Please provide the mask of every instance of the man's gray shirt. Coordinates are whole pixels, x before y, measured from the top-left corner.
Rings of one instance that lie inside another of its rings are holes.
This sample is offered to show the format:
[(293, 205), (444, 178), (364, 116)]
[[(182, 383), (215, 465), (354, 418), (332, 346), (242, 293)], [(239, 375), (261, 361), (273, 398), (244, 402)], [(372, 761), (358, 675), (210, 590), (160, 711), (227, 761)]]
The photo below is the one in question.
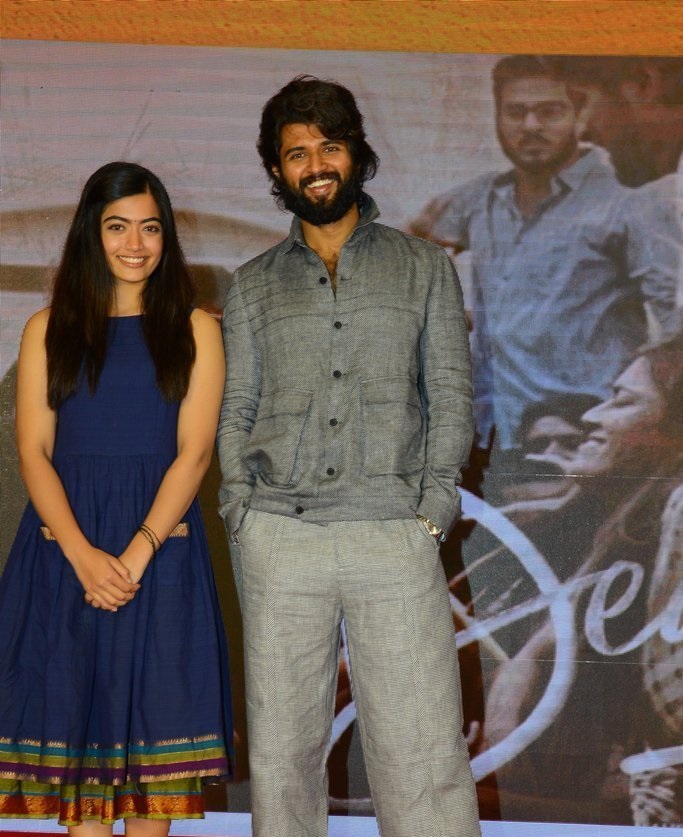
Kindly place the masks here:
[(605, 398), (611, 391), (611, 384), (648, 336), (644, 305), (646, 301), (663, 334), (669, 333), (678, 321), (675, 317), (676, 275), (661, 264), (654, 251), (652, 233), (639, 217), (635, 192), (620, 185), (609, 167), (593, 149), (553, 178), (552, 194), (531, 217), (523, 218), (516, 204), (514, 172), (485, 174), (434, 199), (410, 227), (418, 234), (472, 253), (473, 287), (475, 409), (478, 431), (485, 441), (494, 421), (502, 448), (520, 445), (519, 430), (525, 406), (560, 394), (583, 393)]
[(230, 283), (223, 320), (228, 375), (218, 432), (218, 449), (223, 477), (219, 508), (230, 533), (236, 532), (248, 507), (313, 522), (405, 518), (420, 513), (447, 531), (459, 514), (458, 474), (469, 453), (473, 431), (470, 356), (461, 289), (449, 259), (440, 247), (374, 222), (379, 213), (371, 197), (363, 195), (359, 223), (340, 251), (335, 297), (324, 262), (305, 244), (299, 220), (294, 218), (288, 238), (238, 269)]

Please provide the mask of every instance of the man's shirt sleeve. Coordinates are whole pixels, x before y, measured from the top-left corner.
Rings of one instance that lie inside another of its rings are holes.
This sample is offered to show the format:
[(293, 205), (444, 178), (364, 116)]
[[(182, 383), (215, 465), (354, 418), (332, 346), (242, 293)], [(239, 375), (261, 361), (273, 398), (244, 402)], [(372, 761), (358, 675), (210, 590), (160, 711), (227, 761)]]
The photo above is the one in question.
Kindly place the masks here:
[(458, 187), (432, 199), (409, 225), (409, 232), (414, 235), (432, 241), (457, 253), (469, 249), (469, 226), (470, 216), (479, 191), (478, 184), (472, 183)]
[(448, 531), (460, 514), (460, 499), (457, 485), (460, 481), (460, 468), (468, 460), (473, 435), (472, 392), (470, 352), (461, 288), (453, 266), (444, 251), (434, 250), (432, 283), (427, 303), (427, 315), (420, 346), (421, 362), (420, 381), (421, 393), (427, 414), (426, 460), (417, 512)]
[(681, 232), (676, 215), (676, 175), (671, 175), (660, 180), (631, 191), (625, 205), (625, 214), (627, 230), (627, 256), (629, 275), (639, 281), (643, 298), (654, 324), (654, 338), (664, 338), (677, 334), (681, 326), (681, 313), (678, 303), (683, 247)]
[(237, 271), (230, 284), (223, 316), (223, 335), (227, 366), (226, 383), (218, 429), (217, 446), (222, 476), (219, 494), (219, 512), (224, 519), (229, 534), (236, 532), (247, 510), (255, 479), (244, 463), (244, 455), (256, 417), (260, 393), (261, 365), (259, 352), (242, 296)]

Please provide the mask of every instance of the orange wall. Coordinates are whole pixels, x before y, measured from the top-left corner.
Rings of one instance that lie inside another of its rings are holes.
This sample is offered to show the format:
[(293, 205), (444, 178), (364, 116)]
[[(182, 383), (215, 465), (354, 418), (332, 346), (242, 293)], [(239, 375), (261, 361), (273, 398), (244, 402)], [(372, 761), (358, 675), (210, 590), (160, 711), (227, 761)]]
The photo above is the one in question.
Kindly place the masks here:
[(277, 48), (503, 53), (515, 52), (645, 54), (683, 54), (683, 3), (675, 0), (119, 0), (2, 0), (0, 7), (1, 34), (2, 38)]

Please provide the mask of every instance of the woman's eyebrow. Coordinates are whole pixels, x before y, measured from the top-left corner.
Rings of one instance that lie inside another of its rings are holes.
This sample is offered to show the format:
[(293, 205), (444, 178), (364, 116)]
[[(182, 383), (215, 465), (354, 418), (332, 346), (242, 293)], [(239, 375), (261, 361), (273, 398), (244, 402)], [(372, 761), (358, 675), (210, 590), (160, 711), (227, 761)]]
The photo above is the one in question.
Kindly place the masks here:
[[(129, 219), (122, 216), (115, 215), (111, 215), (103, 219), (102, 223), (112, 220), (119, 220), (128, 223), (135, 223), (134, 219)], [(155, 221), (161, 224), (161, 219), (155, 216), (150, 216), (152, 217), (142, 219), (138, 222), (143, 224), (151, 221)]]

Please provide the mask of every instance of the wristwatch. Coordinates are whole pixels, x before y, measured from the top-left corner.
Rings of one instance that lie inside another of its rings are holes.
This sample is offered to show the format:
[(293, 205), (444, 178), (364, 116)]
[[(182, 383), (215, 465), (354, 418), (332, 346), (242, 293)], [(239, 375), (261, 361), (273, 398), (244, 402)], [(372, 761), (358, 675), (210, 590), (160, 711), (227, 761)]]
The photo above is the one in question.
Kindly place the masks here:
[(443, 529), (433, 522), (421, 514), (416, 514), (416, 519), (424, 526), (428, 533), (434, 537), (440, 542), (446, 541), (445, 534)]

